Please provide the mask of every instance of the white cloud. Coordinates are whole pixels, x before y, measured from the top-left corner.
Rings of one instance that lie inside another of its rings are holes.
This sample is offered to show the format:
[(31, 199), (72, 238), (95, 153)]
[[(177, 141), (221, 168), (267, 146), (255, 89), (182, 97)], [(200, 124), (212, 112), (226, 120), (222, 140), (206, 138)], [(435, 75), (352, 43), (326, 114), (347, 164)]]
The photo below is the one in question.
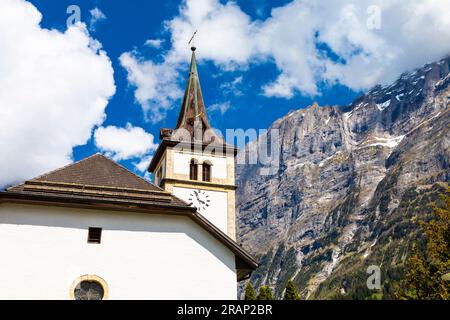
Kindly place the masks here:
[(106, 20), (106, 18), (105, 14), (97, 7), (91, 10), (90, 11), (91, 16), (89, 30), (94, 31), (96, 30), (96, 24), (101, 21)]
[[(250, 68), (255, 64), (273, 62), (279, 70), (279, 75), (264, 85), (261, 91), (267, 96), (290, 98), (299, 92), (305, 95), (319, 95), (318, 83), (340, 83), (354, 90), (367, 89), (378, 83), (383, 84), (391, 82), (403, 72), (436, 60), (450, 53), (450, 1), (446, 0), (331, 0), (323, 1), (295, 0), (283, 6), (272, 9), (271, 16), (265, 20), (252, 20), (233, 0), (223, 4), (218, 0), (186, 0), (180, 7), (179, 15), (166, 23), (166, 29), (170, 32), (172, 48), (167, 52), (161, 68), (168, 69), (175, 73), (179, 65), (189, 61), (189, 51), (186, 45), (194, 30), (198, 30), (195, 43), (198, 48), (198, 59), (212, 61), (224, 70)], [(380, 28), (370, 28), (374, 21), (373, 8), (380, 9)], [(159, 86), (167, 80), (156, 77), (151, 87)], [(324, 48), (328, 48), (339, 60), (333, 59)], [(164, 110), (161, 110), (160, 119), (164, 118)]]
[(227, 95), (231, 94), (235, 96), (243, 96), (243, 91), (239, 88), (242, 84), (243, 80), (243, 76), (239, 76), (230, 81), (231, 82), (226, 82), (220, 85), (220, 89), (222, 93)]
[(164, 118), (166, 111), (172, 107), (174, 101), (181, 97), (182, 92), (178, 85), (178, 74), (174, 66), (166, 62), (158, 64), (151, 61), (141, 61), (135, 54), (127, 52), (120, 56), (121, 65), (127, 70), (128, 74), (127, 78), (129, 83), (136, 87), (134, 95), (136, 99), (143, 109), (145, 117), (149, 119), (152, 123), (156, 123)]
[(139, 162), (137, 162), (133, 163), (137, 170), (143, 173), (145, 173), (146, 177), (149, 173), (148, 174), (147, 170), (153, 157), (153, 155), (149, 155), (141, 158)]
[(133, 127), (129, 122), (125, 128), (121, 128), (113, 126), (101, 127), (96, 130), (94, 134), (94, 141), (97, 148), (106, 153), (106, 155), (113, 158), (113, 160), (118, 161), (130, 159), (144, 156), (150, 152), (155, 150), (157, 146), (154, 142), (154, 136), (143, 129), (139, 127)]
[(149, 39), (145, 41), (145, 45), (149, 47), (157, 48), (157, 49), (161, 47), (161, 46), (164, 41), (163, 39)]
[(90, 137), (93, 127), (102, 123), (105, 117), (104, 111), (109, 99), (115, 93), (112, 64), (105, 52), (96, 50), (92, 45), (96, 43), (89, 36), (84, 25), (73, 26), (64, 32), (40, 28), (41, 14), (32, 4), (23, 0), (0, 0), (0, 173), (0, 186), (22, 181), (72, 162), (72, 148), (86, 143)]
[[(294, 94), (294, 88), (299, 86), (296, 77), (290, 77), (282, 73), (274, 82), (265, 85), (263, 88), (264, 95), (268, 97), (277, 97), (292, 98)], [(311, 88), (312, 92), (317, 93), (316, 88)]]
[(251, 39), (258, 29), (258, 22), (252, 22), (249, 16), (243, 12), (235, 2), (229, 2), (225, 4), (221, 4), (218, 0), (188, 0), (180, 8), (180, 14), (165, 24), (171, 33), (171, 38), (173, 47), (170, 55), (173, 60), (180, 61), (188, 61), (190, 52), (187, 49), (187, 42), (196, 29), (195, 44), (199, 49), (201, 59), (209, 59), (226, 68), (231, 68), (237, 65), (244, 65), (248, 63), (256, 48), (256, 42)]
[(208, 108), (209, 111), (214, 112), (219, 111), (222, 115), (226, 113), (231, 107), (231, 106), (230, 102), (227, 102), (223, 103), (217, 103), (210, 106)]

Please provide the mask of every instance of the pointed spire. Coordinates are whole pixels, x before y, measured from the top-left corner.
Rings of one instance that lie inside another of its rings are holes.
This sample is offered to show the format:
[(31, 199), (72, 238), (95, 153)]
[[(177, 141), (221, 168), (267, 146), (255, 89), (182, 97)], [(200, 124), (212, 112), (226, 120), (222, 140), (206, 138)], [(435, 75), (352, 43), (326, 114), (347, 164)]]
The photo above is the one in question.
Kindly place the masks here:
[[(211, 128), (207, 117), (205, 105), (203, 100), (201, 88), (198, 73), (195, 52), (196, 48), (191, 46), (192, 54), (190, 68), (186, 88), (182, 102), (181, 108), (176, 127), (175, 129), (183, 128), (188, 130), (196, 137), (198, 137), (197, 133), (201, 135), (203, 131)], [(202, 132), (194, 132), (199, 128)]]

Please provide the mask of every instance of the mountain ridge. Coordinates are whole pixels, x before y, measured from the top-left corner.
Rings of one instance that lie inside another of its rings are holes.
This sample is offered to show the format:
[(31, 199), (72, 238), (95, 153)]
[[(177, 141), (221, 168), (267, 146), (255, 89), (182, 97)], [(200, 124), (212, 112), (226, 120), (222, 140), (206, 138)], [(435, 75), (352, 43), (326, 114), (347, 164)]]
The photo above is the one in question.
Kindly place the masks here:
[[(343, 261), (349, 253), (348, 248), (356, 247), (356, 252), (368, 253), (366, 260), (370, 260), (371, 250), (376, 251), (378, 245), (374, 236), (378, 224), (388, 223), (402, 201), (404, 194), (414, 187), (419, 189), (437, 183), (447, 183), (450, 179), (449, 167), (450, 159), (450, 87), (450, 56), (438, 62), (428, 64), (411, 72), (402, 74), (397, 81), (388, 86), (376, 86), (346, 107), (313, 105), (305, 109), (294, 110), (274, 122), (266, 135), (261, 136), (258, 141), (248, 144), (238, 157), (246, 156), (271, 139), (270, 132), (275, 129), (279, 131), (280, 153), (274, 164), (279, 164), (273, 175), (260, 175), (267, 165), (237, 165), (238, 192), (237, 196), (239, 240), (245, 248), (261, 259), (261, 267), (253, 274), (251, 281), (255, 286), (270, 285), (275, 289), (276, 296), (280, 297), (287, 280), (292, 277), (302, 291), (304, 299), (327, 296), (319, 287), (330, 282)], [(329, 289), (336, 291), (338, 286)]]

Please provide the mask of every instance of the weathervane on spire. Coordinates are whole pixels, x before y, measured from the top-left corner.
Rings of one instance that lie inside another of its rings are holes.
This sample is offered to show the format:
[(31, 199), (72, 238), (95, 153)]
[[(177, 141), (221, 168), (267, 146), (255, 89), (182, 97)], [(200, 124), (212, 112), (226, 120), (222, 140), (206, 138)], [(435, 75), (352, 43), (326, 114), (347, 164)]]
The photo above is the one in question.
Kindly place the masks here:
[(188, 45), (192, 43), (192, 45), (191, 50), (194, 51), (196, 50), (196, 48), (194, 44), (194, 39), (196, 35), (197, 31), (197, 29), (193, 34), (188, 43)]

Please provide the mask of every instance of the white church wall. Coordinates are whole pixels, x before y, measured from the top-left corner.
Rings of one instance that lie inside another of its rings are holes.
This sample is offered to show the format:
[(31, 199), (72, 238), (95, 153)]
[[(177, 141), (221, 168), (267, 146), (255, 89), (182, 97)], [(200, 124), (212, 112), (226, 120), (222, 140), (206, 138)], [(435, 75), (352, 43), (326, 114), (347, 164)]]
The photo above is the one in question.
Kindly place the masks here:
[[(202, 190), (202, 192), (209, 196), (210, 206), (205, 209), (207, 210), (199, 210), (200, 214), (201, 214), (226, 234), (228, 233), (228, 214), (227, 210), (228, 206), (228, 196), (227, 192), (223, 192), (206, 190)], [(189, 198), (192, 197), (193, 190), (197, 190), (199, 189), (180, 187), (173, 187), (173, 194), (189, 203)]]
[[(234, 255), (226, 247), (187, 217), (133, 213), (109, 212), (93, 210), (6, 204), (1, 204), (0, 209), (0, 275), (2, 279), (0, 286), (0, 299), (69, 299), (71, 286), (74, 280), (83, 275), (95, 275), (104, 279), (109, 286), (109, 299), (237, 299), (236, 279)], [(101, 244), (87, 244), (88, 227), (103, 227)]]

